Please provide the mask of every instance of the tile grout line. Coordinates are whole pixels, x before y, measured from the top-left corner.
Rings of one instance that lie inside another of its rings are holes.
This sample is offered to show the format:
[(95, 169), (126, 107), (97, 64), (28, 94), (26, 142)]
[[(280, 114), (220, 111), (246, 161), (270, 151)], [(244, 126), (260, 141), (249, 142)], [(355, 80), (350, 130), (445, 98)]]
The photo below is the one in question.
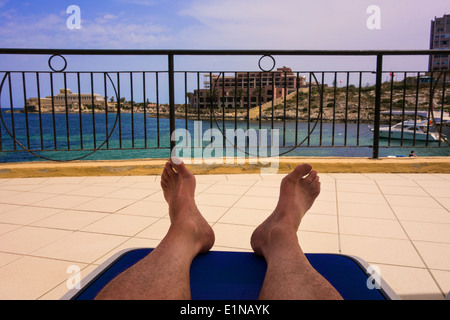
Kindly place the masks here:
[(342, 253), (341, 237), (340, 228), (339, 212), (338, 195), (337, 178), (334, 178), (333, 176), (334, 181), (335, 191), (336, 210), (337, 227), (338, 241), (338, 251), (341, 255)]

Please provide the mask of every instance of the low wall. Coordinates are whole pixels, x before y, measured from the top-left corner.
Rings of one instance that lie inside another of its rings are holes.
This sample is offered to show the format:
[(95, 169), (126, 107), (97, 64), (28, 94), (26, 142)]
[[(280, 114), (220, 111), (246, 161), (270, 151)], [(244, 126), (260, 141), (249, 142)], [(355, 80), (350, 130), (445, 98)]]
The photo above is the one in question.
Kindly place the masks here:
[[(6, 163), (0, 164), (0, 178), (47, 177), (70, 176), (95, 176), (160, 175), (167, 159), (140, 159), (134, 160), (94, 161), (46, 162)], [(332, 158), (294, 157), (284, 157), (279, 159), (279, 163), (272, 163), (276, 173), (288, 173), (298, 164), (308, 162), (319, 172), (328, 173), (444, 173), (450, 173), (450, 157), (391, 158), (370, 159), (366, 158)], [(246, 163), (222, 164), (211, 164), (205, 163), (199, 164), (186, 162), (188, 168), (196, 174), (260, 174), (262, 169), (270, 167), (263, 162), (249, 163), (249, 159), (241, 159), (238, 161)]]

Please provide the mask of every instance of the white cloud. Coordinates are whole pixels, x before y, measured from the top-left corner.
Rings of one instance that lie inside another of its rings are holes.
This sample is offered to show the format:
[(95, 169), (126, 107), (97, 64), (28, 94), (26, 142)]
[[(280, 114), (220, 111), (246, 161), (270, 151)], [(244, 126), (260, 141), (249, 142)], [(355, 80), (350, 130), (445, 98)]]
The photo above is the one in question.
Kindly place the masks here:
[(151, 0), (118, 0), (118, 2), (129, 4), (141, 5), (146, 6), (153, 6), (157, 3), (155, 1)]
[[(329, 0), (310, 1), (290, 0), (215, 0), (205, 1), (195, 0), (186, 8), (178, 12), (181, 16), (193, 18), (197, 23), (183, 32), (184, 37), (189, 37), (190, 45), (212, 48), (303, 49), (341, 50), (348, 49), (420, 49), (427, 48), (429, 35), (429, 21), (434, 15), (428, 16), (434, 11), (436, 16), (445, 13), (438, 10), (445, 5), (437, 1), (388, 0), (347, 0), (343, 1)], [(369, 16), (366, 11), (368, 6), (375, 3), (381, 7), (381, 30), (369, 30), (365, 24)]]
[(150, 21), (134, 22), (127, 18), (121, 18), (117, 15), (107, 13), (103, 13), (94, 19), (88, 20), (81, 17), (81, 29), (69, 30), (66, 25), (67, 14), (53, 14), (22, 16), (17, 14), (6, 16), (4, 14), (0, 29), (0, 41), (3, 47), (44, 48), (150, 48), (162, 46), (168, 41), (167, 30), (165, 26), (154, 23)]

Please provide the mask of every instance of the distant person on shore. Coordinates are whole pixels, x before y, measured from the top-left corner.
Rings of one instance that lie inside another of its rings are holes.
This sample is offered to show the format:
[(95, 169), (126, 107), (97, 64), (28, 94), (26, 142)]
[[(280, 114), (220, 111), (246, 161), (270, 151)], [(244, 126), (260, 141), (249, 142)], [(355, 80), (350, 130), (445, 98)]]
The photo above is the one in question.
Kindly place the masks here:
[(414, 150), (412, 150), (409, 155), (409, 157), (417, 157), (417, 156), (414, 152)]
[[(194, 200), (196, 183), (195, 177), (182, 161), (175, 159), (166, 163), (161, 178), (161, 185), (165, 199), (169, 205), (170, 227), (165, 237), (150, 254), (112, 280), (101, 290), (95, 299), (190, 299), (190, 270), (191, 262), (197, 254), (209, 251), (214, 244), (215, 236), (213, 230), (198, 209)], [(274, 211), (253, 233), (250, 240), (254, 252), (266, 259), (268, 267), (259, 297), (261, 299), (342, 299), (334, 287), (311, 266), (300, 247), (297, 234), (301, 220), (313, 204), (320, 192), (320, 182), (316, 171), (308, 164), (300, 164), (281, 181), (279, 201)]]

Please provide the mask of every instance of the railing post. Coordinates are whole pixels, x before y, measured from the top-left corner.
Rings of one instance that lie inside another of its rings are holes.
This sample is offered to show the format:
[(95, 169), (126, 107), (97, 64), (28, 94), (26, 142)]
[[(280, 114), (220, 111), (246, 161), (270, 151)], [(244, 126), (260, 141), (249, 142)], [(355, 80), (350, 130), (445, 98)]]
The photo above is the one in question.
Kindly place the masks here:
[(382, 64), (383, 58), (382, 54), (377, 54), (376, 75), (375, 103), (374, 118), (373, 144), (373, 154), (372, 159), (378, 159), (379, 153), (379, 136), (380, 124), (381, 102), (381, 96), (382, 74)]
[(175, 146), (175, 141), (172, 141), (171, 136), (172, 138), (172, 134), (175, 130), (175, 104), (174, 81), (174, 57), (172, 53), (168, 53), (168, 68), (169, 90), (169, 113), (170, 119), (169, 117), (170, 123), (169, 122), (170, 128), (170, 148), (172, 154), (172, 151)]

